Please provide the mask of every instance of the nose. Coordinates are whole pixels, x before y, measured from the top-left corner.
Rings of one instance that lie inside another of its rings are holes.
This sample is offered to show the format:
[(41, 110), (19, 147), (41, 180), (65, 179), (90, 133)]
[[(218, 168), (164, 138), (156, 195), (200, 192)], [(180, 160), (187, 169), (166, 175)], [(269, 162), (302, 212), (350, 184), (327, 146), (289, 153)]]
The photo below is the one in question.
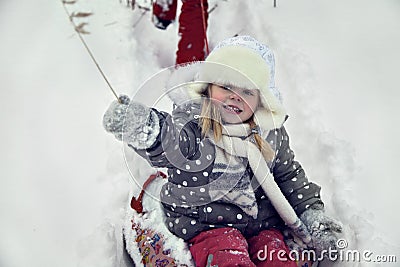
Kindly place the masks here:
[(242, 101), (242, 99), (240, 95), (235, 92), (231, 91), (229, 98), (232, 100), (241, 101)]

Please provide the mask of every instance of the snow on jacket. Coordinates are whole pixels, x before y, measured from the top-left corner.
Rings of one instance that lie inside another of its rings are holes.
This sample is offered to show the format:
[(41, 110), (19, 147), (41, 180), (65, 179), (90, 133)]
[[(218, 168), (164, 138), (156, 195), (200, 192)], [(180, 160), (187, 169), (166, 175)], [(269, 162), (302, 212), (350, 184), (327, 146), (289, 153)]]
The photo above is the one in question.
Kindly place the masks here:
[[(258, 207), (258, 214), (256, 218), (248, 215), (236, 204), (220, 200), (212, 200), (209, 193), (210, 183), (216, 181), (221, 173), (213, 172), (215, 165), (216, 149), (213, 143), (207, 138), (202, 138), (199, 124), (200, 104), (195, 102), (186, 103), (175, 108), (171, 115), (153, 109), (159, 117), (161, 130), (155, 143), (149, 148), (145, 150), (135, 149), (138, 154), (147, 159), (152, 166), (168, 168), (168, 181), (163, 187), (160, 193), (160, 198), (164, 209), (166, 226), (175, 235), (185, 240), (189, 240), (203, 231), (221, 227), (233, 227), (238, 229), (247, 237), (255, 235), (262, 230), (273, 227), (282, 228), (284, 224), (261, 187), (257, 185), (247, 161), (243, 157), (243, 163), (245, 171), (240, 173), (242, 175), (231, 190), (240, 190), (242, 183), (246, 177), (251, 179), (252, 186)], [(275, 152), (276, 156), (268, 165), (279, 187), (298, 215), (310, 206), (316, 203), (321, 203), (319, 186), (309, 181), (302, 167), (294, 158), (294, 154), (289, 145), (289, 137), (284, 126), (265, 132), (265, 138)]]

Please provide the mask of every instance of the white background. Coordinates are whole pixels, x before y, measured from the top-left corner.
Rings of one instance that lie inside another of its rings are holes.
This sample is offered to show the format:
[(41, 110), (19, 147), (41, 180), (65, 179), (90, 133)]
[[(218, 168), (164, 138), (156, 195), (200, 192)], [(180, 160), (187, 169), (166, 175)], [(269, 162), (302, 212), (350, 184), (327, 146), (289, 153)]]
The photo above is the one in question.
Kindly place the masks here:
[[(113, 97), (71, 26), (60, 1), (4, 1), (0, 3), (0, 57), (1, 105), (0, 158), (0, 266), (116, 266), (120, 240), (118, 232), (129, 190), (137, 190), (131, 181), (125, 164), (121, 145), (103, 130), (101, 122), (103, 114)], [(210, 6), (219, 5), (210, 15), (208, 36), (211, 48), (220, 40), (238, 34), (249, 34), (266, 43), (275, 51), (277, 67), (277, 85), (281, 89), (290, 118), (286, 125), (290, 134), (293, 149), (311, 179), (321, 185), (328, 213), (344, 222), (347, 241), (352, 248), (372, 250), (376, 254), (396, 254), (399, 259), (400, 238), (398, 206), (399, 172), (399, 120), (400, 2), (393, 0), (370, 0), (330, 1), (291, 0), (278, 2), (278, 7), (274, 9), (269, 1), (223, 1), (210, 1)], [(117, 0), (82, 0), (70, 10), (95, 12), (93, 16), (85, 20), (91, 33), (86, 39), (103, 69), (118, 92), (132, 95), (142, 82), (162, 68), (173, 65), (177, 40), (177, 24), (171, 25), (166, 32), (152, 26), (149, 12), (137, 24), (141, 11), (131, 10)], [(149, 169), (140, 161), (133, 175), (145, 179)], [(148, 96), (154, 98), (162, 92), (162, 88), (155, 88)], [(376, 266), (372, 263), (351, 263), (355, 266)]]

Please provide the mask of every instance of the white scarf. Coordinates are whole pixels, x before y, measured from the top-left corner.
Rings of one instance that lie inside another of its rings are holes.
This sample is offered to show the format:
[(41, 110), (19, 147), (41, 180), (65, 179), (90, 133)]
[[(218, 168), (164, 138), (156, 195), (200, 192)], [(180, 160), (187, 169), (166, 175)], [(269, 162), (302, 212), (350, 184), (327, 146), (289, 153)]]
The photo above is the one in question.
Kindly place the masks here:
[(257, 218), (258, 208), (254, 191), (251, 182), (251, 173), (247, 170), (248, 160), (237, 156), (226, 153), (224, 149), (217, 146), (215, 146), (215, 159), (212, 174), (210, 177), (209, 190), (209, 194), (212, 201), (223, 201), (228, 203), (232, 203), (239, 207), (247, 214), (255, 219)]
[(222, 126), (222, 137), (220, 141), (215, 141), (211, 133), (209, 136), (211, 141), (218, 147), (222, 149), (227, 153), (233, 156), (247, 158), (250, 166), (258, 182), (270, 200), (272, 204), (284, 222), (290, 226), (297, 225), (300, 221), (293, 208), (287, 200), (276, 183), (265, 160), (257, 146), (251, 142), (249, 137), (251, 130), (248, 124), (231, 124)]

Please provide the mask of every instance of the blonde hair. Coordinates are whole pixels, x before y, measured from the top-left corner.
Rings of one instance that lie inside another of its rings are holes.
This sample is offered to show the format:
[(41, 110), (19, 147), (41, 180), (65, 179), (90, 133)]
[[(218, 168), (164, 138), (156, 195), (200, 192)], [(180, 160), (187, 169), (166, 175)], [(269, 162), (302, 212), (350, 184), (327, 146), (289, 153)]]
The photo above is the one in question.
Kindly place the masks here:
[[(219, 141), (222, 137), (222, 121), (220, 113), (212, 102), (210, 98), (210, 92), (211, 84), (209, 84), (206, 89), (204, 94), (202, 94), (203, 98), (199, 122), (201, 129), (201, 133), (203, 137), (207, 135), (211, 130), (213, 132), (213, 136), (216, 141)], [(269, 162), (273, 160), (275, 156), (275, 152), (274, 151), (266, 140), (264, 140), (257, 130), (252, 132), (257, 146), (266, 161)], [(251, 129), (257, 129), (258, 127), (254, 120), (254, 117), (251, 117), (248, 122)]]
[[(275, 156), (275, 152), (271, 147), (268, 142), (264, 139), (262, 137), (258, 132), (254, 132), (253, 135), (256, 142), (257, 146), (262, 154), (264, 158), (267, 162), (271, 162), (274, 158)], [(254, 121), (253, 116), (249, 121), (249, 125), (251, 129), (257, 129), (257, 127), (258, 127)]]
[(207, 94), (204, 95), (202, 102), (202, 104), (199, 123), (201, 128), (201, 133), (203, 137), (207, 135), (210, 131), (213, 131), (214, 138), (217, 142), (218, 141), (222, 138), (222, 121), (220, 113), (212, 102), (210, 98), (209, 99), (209, 94), (210, 86), (208, 86), (206, 92), (207, 90)]

